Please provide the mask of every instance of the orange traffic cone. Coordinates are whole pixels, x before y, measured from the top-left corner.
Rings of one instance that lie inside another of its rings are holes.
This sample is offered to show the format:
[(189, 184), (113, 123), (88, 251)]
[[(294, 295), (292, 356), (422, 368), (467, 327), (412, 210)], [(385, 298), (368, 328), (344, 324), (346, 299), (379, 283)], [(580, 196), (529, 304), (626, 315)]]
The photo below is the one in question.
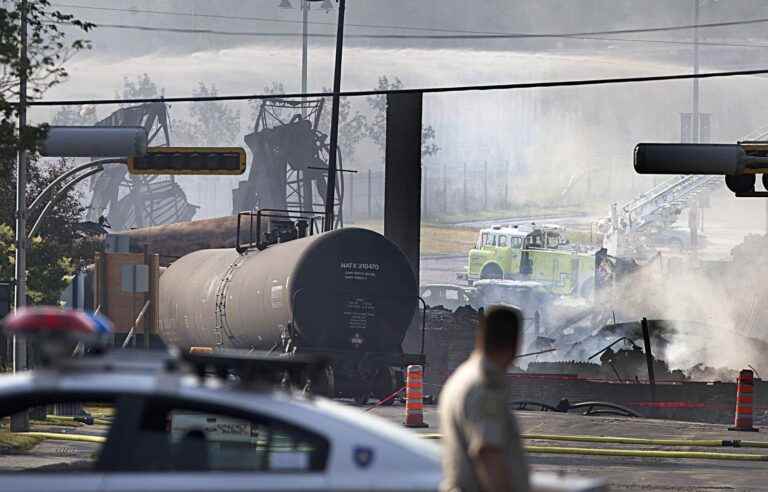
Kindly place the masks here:
[(758, 432), (759, 429), (753, 427), (753, 414), (752, 410), (753, 406), (753, 371), (746, 369), (741, 371), (737, 379), (737, 386), (736, 405), (734, 426), (729, 428), (729, 430)]
[(428, 427), (423, 418), (423, 368), (419, 365), (409, 365), (406, 370), (406, 389), (405, 420), (404, 424), (406, 427), (419, 428), (423, 428)]

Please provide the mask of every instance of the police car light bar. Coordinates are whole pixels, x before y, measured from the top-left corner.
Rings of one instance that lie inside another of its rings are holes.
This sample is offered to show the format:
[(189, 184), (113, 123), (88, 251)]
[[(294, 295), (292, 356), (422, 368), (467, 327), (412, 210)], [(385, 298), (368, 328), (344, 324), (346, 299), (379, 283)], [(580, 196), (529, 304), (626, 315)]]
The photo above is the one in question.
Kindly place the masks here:
[(25, 338), (31, 343), (39, 346), (45, 363), (48, 363), (69, 357), (73, 351), (73, 347), (80, 344), (101, 350), (106, 346), (106, 342), (112, 331), (111, 323), (105, 317), (95, 314), (90, 314), (80, 311), (49, 306), (38, 306), (20, 309), (8, 315), (3, 321), (4, 328), (8, 334)]
[(96, 333), (104, 337), (111, 335), (114, 331), (112, 322), (106, 317), (98, 313), (85, 313), (93, 322)]
[(26, 336), (38, 333), (51, 332), (65, 332), (87, 334), (93, 334), (95, 330), (95, 323), (83, 312), (62, 309), (50, 306), (42, 306), (19, 309), (5, 318), (4, 325), (7, 332), (19, 336)]

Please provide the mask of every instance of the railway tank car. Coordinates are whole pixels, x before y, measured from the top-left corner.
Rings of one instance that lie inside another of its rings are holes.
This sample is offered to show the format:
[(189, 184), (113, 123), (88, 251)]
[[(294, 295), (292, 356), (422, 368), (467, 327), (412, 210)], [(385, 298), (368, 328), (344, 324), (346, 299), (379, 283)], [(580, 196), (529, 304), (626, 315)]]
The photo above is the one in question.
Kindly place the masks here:
[(365, 397), (369, 395), (382, 397), (399, 388), (401, 367), (414, 357), (402, 353), (401, 343), (417, 309), (417, 281), (408, 259), (394, 243), (376, 232), (357, 228), (346, 228), (273, 245), (261, 251), (254, 249), (239, 253), (234, 249), (212, 249), (195, 251), (173, 262), (160, 278), (160, 294), (159, 333), (166, 343), (186, 348), (197, 346), (265, 350), (287, 353), (316, 353), (328, 356), (332, 360), (329, 381), (334, 396)]

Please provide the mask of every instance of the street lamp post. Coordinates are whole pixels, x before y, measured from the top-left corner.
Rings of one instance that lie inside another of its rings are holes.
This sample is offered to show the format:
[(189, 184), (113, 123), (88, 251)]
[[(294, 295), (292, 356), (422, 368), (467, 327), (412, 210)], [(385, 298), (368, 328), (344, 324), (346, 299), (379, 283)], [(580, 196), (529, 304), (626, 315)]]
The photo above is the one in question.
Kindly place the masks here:
[[(25, 275), (26, 251), (26, 211), (27, 159), (27, 152), (25, 146), (25, 138), (27, 119), (27, 73), (28, 67), (27, 44), (27, 15), (28, 11), (27, 0), (22, 0), (20, 6), (20, 69), (18, 123), (20, 143), (18, 154), (16, 201), (16, 245), (15, 268), (15, 308), (22, 307), (26, 300), (26, 279)], [(15, 361), (14, 366), (16, 370), (24, 368), (25, 360)], [(16, 367), (17, 363), (22, 367)], [(23, 355), (20, 359), (24, 359)]]
[[(27, 118), (27, 85), (28, 79), (27, 28), (28, 5), (27, 0), (21, 0), (20, 7), (20, 63), (18, 123), (19, 127), (19, 146), (18, 150), (15, 231), (15, 270), (14, 275), (15, 289), (14, 304), (15, 310), (26, 305), (26, 197), (27, 175), (27, 153), (25, 147), (25, 138)], [(25, 340), (20, 340), (14, 335), (12, 343), (13, 351), (13, 372), (27, 369), (27, 349)], [(26, 411), (12, 416), (11, 421), (11, 432), (29, 431), (29, 416)]]
[[(306, 95), (308, 88), (308, 28), (310, 5), (311, 2), (315, 2), (322, 1), (321, 9), (329, 12), (333, 7), (331, 0), (299, 0), (299, 5), (298, 7), (301, 12), (302, 18), (302, 40), (301, 63), (301, 93)], [(286, 9), (292, 9), (293, 7), (290, 0), (281, 0), (279, 7)], [(306, 117), (306, 107), (302, 107), (302, 115)], [(302, 97), (302, 102), (306, 102), (306, 97)]]
[[(338, 127), (342, 62), (345, 7), (345, 0), (338, 0), (338, 14), (335, 59), (332, 105), (327, 186), (325, 205), (324, 231), (329, 231), (333, 229), (335, 213), (334, 209), (337, 166)], [(322, 2), (321, 8), (329, 12), (332, 8), (331, 0), (300, 0), (300, 7), (303, 11), (302, 34), (302, 94), (306, 94), (307, 86), (308, 11), (310, 2)], [(293, 8), (289, 0), (280, 0), (279, 8)]]
[[(302, 4), (300, 8), (302, 12), (302, 53), (301, 76), (301, 90), (302, 94), (307, 94), (308, 84), (308, 26), (309, 2), (306, 0), (300, 0)], [(306, 109), (305, 104), (306, 100), (306, 96), (303, 96), (302, 101), (302, 116), (306, 118)]]
[[(700, 116), (699, 112), (700, 100), (699, 78), (693, 78), (692, 103), (692, 126), (691, 131), (693, 143), (700, 143)], [(696, 76), (699, 72), (699, 41), (698, 28), (694, 27), (693, 67), (693, 71)], [(698, 27), (699, 20), (700, 0), (693, 0), (694, 16), (694, 25)]]

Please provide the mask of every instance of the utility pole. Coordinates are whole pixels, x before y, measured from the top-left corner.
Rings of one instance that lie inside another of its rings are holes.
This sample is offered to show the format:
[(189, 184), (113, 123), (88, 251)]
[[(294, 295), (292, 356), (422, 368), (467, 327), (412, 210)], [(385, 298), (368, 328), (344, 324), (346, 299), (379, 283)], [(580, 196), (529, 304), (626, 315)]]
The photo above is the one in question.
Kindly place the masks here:
[[(701, 137), (700, 93), (699, 79), (694, 77), (692, 89), (691, 143), (701, 143)], [(697, 253), (697, 249), (698, 233), (697, 229), (698, 225), (697, 205), (689, 202), (689, 227), (691, 246), (691, 252), (694, 257)], [(695, 76), (699, 73), (699, 44), (698, 27), (694, 27), (693, 48), (693, 72)], [(698, 26), (700, 13), (700, 0), (693, 0), (693, 5), (694, 11), (693, 18), (694, 26)]]
[[(692, 126), (691, 130), (692, 136), (692, 143), (700, 143), (700, 123), (699, 104), (700, 102), (699, 81), (698, 77), (693, 79), (692, 108)], [(699, 45), (698, 28), (694, 27), (694, 40), (693, 71), (694, 75), (699, 74)], [(693, 0), (694, 6), (694, 26), (698, 26), (699, 22), (699, 14), (700, 0)]]
[[(302, 94), (306, 94), (308, 89), (308, 18), (310, 5), (308, 0), (300, 0), (301, 4), (300, 8), (302, 12), (302, 49), (301, 72), (301, 90)], [(302, 115), (305, 119), (307, 115), (306, 100), (306, 96), (302, 96)]]
[[(316, 2), (321, 0), (299, 0), (299, 5), (298, 9), (301, 18), (302, 30), (301, 69), (301, 88), (302, 94), (307, 94), (308, 78), (308, 22), (310, 7), (310, 2)], [(278, 8), (289, 9), (293, 9), (290, 0), (281, 0)], [(323, 0), (323, 5), (320, 7), (328, 12), (332, 9), (331, 0)], [(306, 118), (306, 107), (304, 107), (306, 101), (306, 97), (302, 96), (302, 116)]]
[(353, 173), (350, 177), (349, 184), (349, 206), (348, 210), (350, 220), (354, 222), (355, 212), (354, 202), (355, 198), (355, 180), (356, 174)]
[(342, 68), (343, 37), (344, 33), (345, 0), (339, 0), (339, 9), (337, 25), (336, 50), (335, 57), (334, 80), (331, 121), (331, 129), (329, 153), (329, 158), (325, 212), (325, 225), (324, 230), (329, 231), (333, 229), (334, 225), (334, 209), (337, 166), (338, 128)]
[[(20, 0), (20, 64), (18, 124), (19, 128), (19, 142), (17, 172), (16, 217), (15, 243), (16, 247), (15, 260), (15, 310), (23, 307), (26, 303), (26, 197), (27, 173), (27, 153), (25, 147), (25, 140), (27, 117), (27, 72), (29, 64), (27, 50), (27, 28), (28, 6), (27, 0)], [(13, 336), (13, 371), (17, 372), (27, 369), (27, 348), (26, 341)], [(11, 419), (11, 432), (29, 431), (29, 415), (27, 411), (13, 415)]]

